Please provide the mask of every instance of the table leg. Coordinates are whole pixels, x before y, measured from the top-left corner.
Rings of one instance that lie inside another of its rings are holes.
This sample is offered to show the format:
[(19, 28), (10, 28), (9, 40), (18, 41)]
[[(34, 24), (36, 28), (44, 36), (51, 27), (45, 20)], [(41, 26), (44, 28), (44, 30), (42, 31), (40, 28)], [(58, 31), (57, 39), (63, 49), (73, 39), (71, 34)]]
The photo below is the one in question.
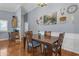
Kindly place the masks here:
[(51, 56), (52, 56), (52, 47), (53, 46), (49, 45), (48, 50), (48, 55)]
[(24, 45), (24, 51), (26, 47), (26, 39), (25, 37), (23, 41)]

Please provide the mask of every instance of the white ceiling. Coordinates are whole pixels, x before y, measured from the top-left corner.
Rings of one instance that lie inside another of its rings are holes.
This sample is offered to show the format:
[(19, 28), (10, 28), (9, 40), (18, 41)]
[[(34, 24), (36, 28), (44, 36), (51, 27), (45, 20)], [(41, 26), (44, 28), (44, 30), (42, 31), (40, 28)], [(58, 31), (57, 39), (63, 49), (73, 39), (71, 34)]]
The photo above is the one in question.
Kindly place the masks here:
[(38, 4), (32, 3), (0, 3), (0, 10), (5, 11), (12, 12), (16, 12), (17, 8), (20, 6), (22, 6), (22, 14), (26, 14), (24, 13), (29, 12), (38, 6), (36, 5)]
[(29, 12), (38, 6), (37, 5), (36, 3), (23, 3), (25, 4), (21, 4), (23, 12), (22, 14), (27, 13), (25, 12)]

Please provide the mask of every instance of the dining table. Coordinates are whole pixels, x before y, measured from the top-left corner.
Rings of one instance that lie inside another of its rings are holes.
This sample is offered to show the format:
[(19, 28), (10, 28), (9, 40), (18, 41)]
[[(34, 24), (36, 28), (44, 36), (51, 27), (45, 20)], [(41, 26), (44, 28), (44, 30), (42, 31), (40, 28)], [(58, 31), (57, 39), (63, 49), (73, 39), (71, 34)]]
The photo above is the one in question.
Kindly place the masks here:
[(39, 34), (34, 34), (32, 37), (33, 40), (36, 40), (40, 42), (45, 43), (52, 45), (54, 42), (58, 40), (58, 37), (56, 36), (51, 36), (51, 39), (45, 38), (43, 34), (40, 39), (38, 35)]
[[(40, 39), (38, 35), (39, 34), (33, 34), (32, 39), (33, 40), (39, 41), (41, 44), (48, 44), (49, 45), (48, 49), (49, 47), (49, 55), (52, 55), (51, 51), (52, 53), (52, 44), (59, 39), (58, 38), (57, 36), (51, 36), (51, 39), (48, 39), (43, 36), (45, 35), (41, 35)], [(26, 42), (27, 40), (24, 36), (24, 50), (26, 46)]]

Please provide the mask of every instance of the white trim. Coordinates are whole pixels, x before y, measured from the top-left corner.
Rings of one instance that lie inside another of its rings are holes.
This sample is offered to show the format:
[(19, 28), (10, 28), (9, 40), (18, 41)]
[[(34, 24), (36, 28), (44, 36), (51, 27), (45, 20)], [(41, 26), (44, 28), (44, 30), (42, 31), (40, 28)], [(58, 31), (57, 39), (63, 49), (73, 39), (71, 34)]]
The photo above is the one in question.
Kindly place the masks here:
[(79, 52), (77, 52), (77, 51), (65, 48), (62, 48), (62, 49), (72, 52), (79, 54)]
[[(78, 45), (79, 39), (79, 33), (65, 33), (63, 43), (62, 45), (62, 49), (67, 50), (72, 52), (77, 53), (79, 54), (79, 49), (78, 51), (79, 47)], [(62, 32), (51, 32), (53, 33), (50, 35), (54, 36), (58, 36), (60, 35), (58, 34)], [(76, 40), (78, 41), (75, 41)]]
[(0, 41), (8, 40), (8, 38), (0, 38)]

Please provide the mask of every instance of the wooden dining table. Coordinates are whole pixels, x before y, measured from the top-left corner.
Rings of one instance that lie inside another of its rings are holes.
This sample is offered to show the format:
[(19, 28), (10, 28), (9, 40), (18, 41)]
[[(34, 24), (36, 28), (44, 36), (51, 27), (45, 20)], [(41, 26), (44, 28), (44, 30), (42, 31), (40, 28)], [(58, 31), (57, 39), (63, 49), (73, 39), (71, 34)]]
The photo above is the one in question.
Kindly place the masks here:
[(46, 38), (42, 35), (40, 39), (37, 34), (34, 34), (32, 38), (34, 39), (32, 40), (36, 40), (40, 42), (52, 45), (54, 42), (58, 40), (58, 37), (56, 36), (51, 36), (51, 39), (48, 39)]
[[(32, 39), (38, 41), (42, 44), (48, 44), (49, 46), (49, 55), (51, 55), (52, 45), (54, 42), (58, 40), (58, 37), (56, 36), (51, 36), (51, 39), (49, 39), (45, 38), (42, 34), (41, 38), (39, 38), (38, 34), (33, 34)], [(24, 39), (24, 50), (26, 46), (26, 40), (28, 39)]]

